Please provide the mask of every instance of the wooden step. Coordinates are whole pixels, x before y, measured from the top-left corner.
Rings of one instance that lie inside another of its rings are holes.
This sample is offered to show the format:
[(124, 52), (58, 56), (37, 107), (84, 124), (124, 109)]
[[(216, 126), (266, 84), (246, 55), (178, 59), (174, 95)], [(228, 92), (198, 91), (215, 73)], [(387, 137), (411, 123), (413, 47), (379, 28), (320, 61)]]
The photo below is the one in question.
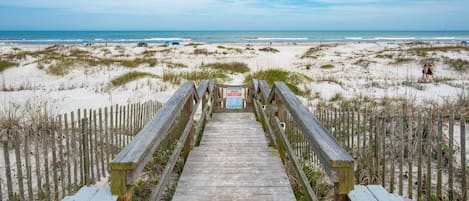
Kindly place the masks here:
[(296, 200), (294, 195), (286, 173), (277, 151), (271, 147), (268, 147), (264, 132), (261, 125), (256, 121), (253, 113), (215, 113), (206, 126), (200, 145), (192, 150), (186, 163), (182, 174), (178, 182), (173, 201), (184, 201), (189, 200), (193, 201), (228, 200), (254, 200), (291, 201)]

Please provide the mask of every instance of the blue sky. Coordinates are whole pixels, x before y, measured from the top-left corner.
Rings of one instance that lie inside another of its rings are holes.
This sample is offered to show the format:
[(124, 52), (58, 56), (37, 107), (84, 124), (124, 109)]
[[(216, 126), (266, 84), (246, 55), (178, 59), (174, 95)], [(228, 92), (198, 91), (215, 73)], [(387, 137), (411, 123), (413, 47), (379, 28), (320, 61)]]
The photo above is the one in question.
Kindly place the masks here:
[(69, 0), (0, 0), (0, 30), (443, 30), (469, 30), (469, 0), (336, 0)]

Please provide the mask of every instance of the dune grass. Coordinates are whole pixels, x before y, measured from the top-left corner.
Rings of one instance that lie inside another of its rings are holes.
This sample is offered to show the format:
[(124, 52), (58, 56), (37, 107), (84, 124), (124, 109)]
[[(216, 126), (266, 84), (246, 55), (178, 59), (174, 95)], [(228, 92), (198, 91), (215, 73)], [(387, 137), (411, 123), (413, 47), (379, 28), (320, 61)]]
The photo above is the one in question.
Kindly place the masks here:
[(130, 71), (132, 72), (128, 72), (113, 79), (111, 82), (113, 86), (120, 86), (132, 81), (140, 79), (146, 77), (156, 78), (160, 78), (160, 77), (151, 73), (146, 72), (134, 71)]
[(428, 53), (433, 52), (443, 52), (462, 51), (469, 51), (469, 47), (467, 46), (462, 46), (457, 45), (453, 46), (448, 46), (424, 47), (420, 47), (412, 48), (408, 49), (408, 52), (416, 55), (419, 56), (425, 57)]
[(268, 52), (276, 53), (280, 52), (280, 51), (274, 48), (270, 47), (266, 47), (264, 48), (260, 48), (259, 51)]
[(445, 63), (455, 70), (459, 72), (464, 72), (469, 71), (469, 62), (468, 60), (460, 59), (453, 59), (445, 57), (444, 60)]
[(217, 63), (212, 63), (206, 64), (201, 67), (206, 68), (210, 68), (216, 70), (227, 71), (233, 73), (242, 73), (249, 72), (250, 69), (246, 63), (239, 62), (235, 62), (225, 63), (215, 62)]
[(270, 70), (265, 70), (256, 72), (248, 75), (245, 78), (245, 82), (247, 83), (254, 79), (262, 80), (266, 80), (269, 85), (274, 85), (272, 84), (276, 81), (280, 81), (285, 82), (285, 83), (295, 94), (300, 95), (306, 95), (306, 91), (300, 89), (298, 86), (302, 84), (307, 84), (305, 83), (309, 82), (313, 80), (309, 77), (303, 74), (295, 72), (283, 70), (284, 69), (268, 69)]
[(198, 71), (177, 72), (169, 71), (165, 71), (163, 74), (163, 81), (172, 83), (172, 84), (176, 85), (180, 85), (183, 81), (184, 80), (189, 80), (198, 83), (202, 80), (215, 79), (222, 81), (222, 82), (228, 80), (229, 78), (224, 72), (215, 70), (202, 70)]
[[(129, 68), (134, 68), (142, 65), (155, 66), (160, 62), (156, 59), (147, 57), (127, 59), (128, 58), (117, 58), (117, 54), (110, 58), (105, 58), (92, 56), (91, 52), (77, 48), (69, 48), (65, 46), (54, 45), (37, 51), (22, 51), (0, 55), (0, 60), (15, 61), (23, 60), (27, 58), (34, 58), (36, 63), (40, 64), (48, 73), (56, 75), (66, 75), (73, 67), (80, 66), (88, 67), (117, 65)], [(11, 63), (7, 66), (11, 67)], [(116, 46), (116, 49), (121, 49)]]
[(7, 69), (13, 67), (17, 66), (19, 64), (15, 62), (13, 62), (0, 60), (0, 72), (2, 72)]
[[(129, 68), (135, 68), (141, 65), (147, 65), (151, 67), (157, 65), (159, 61), (153, 58), (135, 58), (130, 60), (124, 59), (110, 59), (106, 58), (84, 57), (58, 57), (53, 59), (55, 59), (55, 63), (50, 65), (47, 69), (47, 73), (55, 75), (62, 76), (68, 74), (71, 69), (76, 66), (86, 66), (90, 67), (99, 66), (103, 66), (118, 65)], [(47, 59), (43, 60), (46, 61)]]
[(331, 69), (335, 67), (335, 66), (331, 64), (328, 64), (320, 66), (320, 68), (325, 69)]

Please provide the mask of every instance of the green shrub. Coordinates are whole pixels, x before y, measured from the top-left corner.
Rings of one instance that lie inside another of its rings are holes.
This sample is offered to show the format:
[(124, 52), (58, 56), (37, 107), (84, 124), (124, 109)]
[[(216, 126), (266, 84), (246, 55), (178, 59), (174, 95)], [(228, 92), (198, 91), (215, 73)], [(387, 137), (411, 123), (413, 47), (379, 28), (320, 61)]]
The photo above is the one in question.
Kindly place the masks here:
[(302, 84), (306, 84), (308, 81), (312, 81), (313, 80), (309, 77), (303, 74), (284, 70), (280, 69), (270, 69), (268, 70), (260, 71), (250, 74), (246, 76), (245, 81), (247, 83), (251, 81), (253, 79), (266, 80), (269, 85), (274, 85), (272, 84), (276, 81), (280, 81), (285, 82), (286, 85), (296, 94), (300, 95), (304, 95), (305, 91), (299, 89), (298, 85)]
[(325, 64), (327, 65), (323, 65), (319, 68), (326, 69), (331, 69), (335, 67), (334, 65), (330, 64)]
[(149, 73), (145, 72), (133, 71), (132, 72), (128, 72), (124, 74), (113, 79), (111, 82), (113, 86), (120, 86), (132, 81), (142, 78), (146, 77), (159, 78), (159, 76)]
[(0, 72), (2, 72), (7, 69), (13, 67), (17, 66), (19, 64), (15, 62), (13, 62), (0, 60)]
[(242, 73), (249, 72), (250, 69), (246, 63), (238, 62), (223, 63), (215, 62), (217, 63), (212, 63), (206, 64), (201, 67), (206, 68), (210, 68), (216, 70), (228, 71), (234, 73)]

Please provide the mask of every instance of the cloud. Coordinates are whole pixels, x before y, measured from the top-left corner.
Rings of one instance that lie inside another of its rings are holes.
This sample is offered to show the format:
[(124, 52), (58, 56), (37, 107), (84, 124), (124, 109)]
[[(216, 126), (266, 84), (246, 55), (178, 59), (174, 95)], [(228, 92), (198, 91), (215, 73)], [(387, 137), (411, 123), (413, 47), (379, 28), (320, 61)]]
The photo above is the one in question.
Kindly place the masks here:
[[(445, 27), (453, 27), (457, 29), (469, 29), (469, 25), (461, 20), (469, 18), (466, 10), (469, 6), (469, 0), (449, 0), (445, 1), (429, 0), (290, 0), (150, 0), (76, 0), (72, 1), (56, 0), (0, 0), (0, 6), (16, 9), (26, 8), (39, 10), (44, 9), (51, 9), (73, 16), (74, 22), (82, 18), (89, 21), (91, 17), (104, 18), (98, 22), (104, 23), (108, 20), (125, 18), (145, 22), (151, 21), (154, 28), (169, 29), (168, 24), (184, 24), (183, 29), (189, 25), (193, 27), (207, 27), (233, 29), (251, 28), (264, 29), (362, 29), (382, 29), (388, 27), (392, 29), (407, 29), (408, 27), (438, 29)], [(42, 14), (42, 18), (47, 18), (47, 14)], [(0, 11), (0, 17), (4, 15)], [(85, 24), (94, 22), (82, 22)]]

